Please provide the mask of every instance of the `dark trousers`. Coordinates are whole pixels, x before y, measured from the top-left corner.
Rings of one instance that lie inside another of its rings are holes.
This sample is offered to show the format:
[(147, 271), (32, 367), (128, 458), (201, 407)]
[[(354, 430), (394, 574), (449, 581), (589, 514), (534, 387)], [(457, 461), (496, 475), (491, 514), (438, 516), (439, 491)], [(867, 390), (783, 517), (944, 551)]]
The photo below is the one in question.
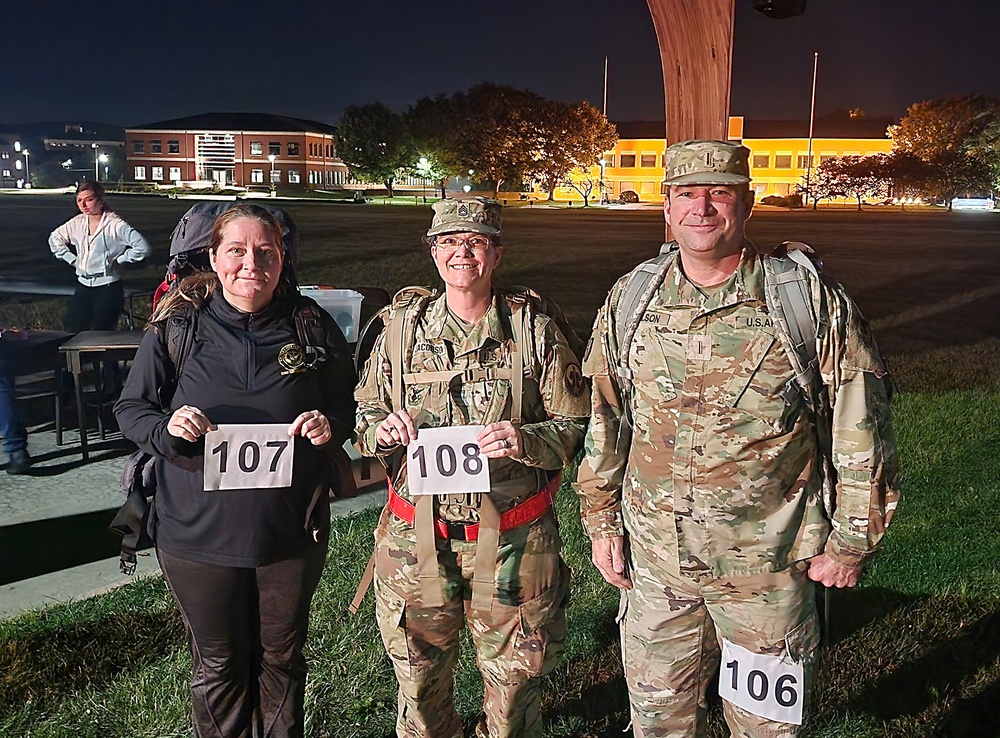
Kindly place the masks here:
[(302, 738), (304, 729), (304, 697), (307, 666), (302, 652), (307, 633), (310, 602), (322, 572), (327, 547), (322, 540), (306, 556), (255, 568), (233, 568), (180, 559), (157, 549), (161, 569), (177, 601), (188, 630), (193, 662), (191, 691), (193, 728), (196, 738)]
[[(124, 288), (120, 280), (106, 285), (95, 287), (90, 287), (77, 283), (66, 314), (65, 327), (68, 332), (77, 333), (88, 330), (108, 331), (117, 329), (119, 317), (124, 306)], [(104, 362), (102, 369), (103, 395), (102, 400), (111, 400), (116, 398), (121, 391), (118, 362)]]

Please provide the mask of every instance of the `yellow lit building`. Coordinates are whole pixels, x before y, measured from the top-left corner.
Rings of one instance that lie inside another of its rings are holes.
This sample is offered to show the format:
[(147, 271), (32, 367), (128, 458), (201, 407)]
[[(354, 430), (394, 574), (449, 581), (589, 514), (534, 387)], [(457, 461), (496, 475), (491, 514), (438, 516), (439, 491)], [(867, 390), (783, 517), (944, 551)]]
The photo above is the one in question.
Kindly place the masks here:
[[(795, 192), (797, 186), (804, 184), (809, 162), (809, 121), (751, 121), (735, 115), (729, 121), (729, 138), (742, 143), (750, 149), (752, 185), (759, 199), (769, 195), (784, 196)], [(605, 153), (601, 167), (593, 167), (589, 176), (594, 182), (603, 181), (607, 199), (617, 200), (625, 193), (633, 192), (640, 202), (663, 202), (660, 187), (663, 178), (665, 141), (663, 121), (627, 121), (616, 123), (620, 138), (613, 150)], [(861, 156), (889, 152), (893, 144), (886, 131), (893, 120), (886, 118), (852, 117), (842, 114), (815, 119), (812, 143), (812, 172), (827, 158), (846, 155)], [(568, 187), (556, 188), (555, 199), (561, 201), (582, 201), (580, 194)], [(596, 186), (590, 202), (598, 202), (598, 191)], [(546, 193), (535, 191), (535, 197), (545, 197)]]

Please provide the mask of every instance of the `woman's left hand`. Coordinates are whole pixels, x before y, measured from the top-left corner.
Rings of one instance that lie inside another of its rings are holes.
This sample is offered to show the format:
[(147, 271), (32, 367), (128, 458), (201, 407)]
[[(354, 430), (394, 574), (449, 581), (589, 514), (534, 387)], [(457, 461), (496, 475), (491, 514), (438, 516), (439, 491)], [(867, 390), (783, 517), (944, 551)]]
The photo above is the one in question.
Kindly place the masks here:
[(288, 430), (288, 436), (300, 435), (306, 438), (315, 446), (320, 446), (330, 441), (332, 437), (331, 429), (327, 417), (316, 409), (301, 414), (293, 421)]
[(522, 437), (520, 430), (509, 421), (505, 420), (486, 426), (477, 437), (477, 441), (483, 454), (490, 458), (509, 457), (516, 460), (523, 456)]

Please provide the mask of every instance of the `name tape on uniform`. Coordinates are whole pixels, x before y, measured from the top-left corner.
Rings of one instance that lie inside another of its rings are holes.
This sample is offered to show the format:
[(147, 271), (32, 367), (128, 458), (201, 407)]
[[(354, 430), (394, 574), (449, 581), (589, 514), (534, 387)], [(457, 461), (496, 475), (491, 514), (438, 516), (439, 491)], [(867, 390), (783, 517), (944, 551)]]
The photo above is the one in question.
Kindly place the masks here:
[(415, 495), (466, 493), (483, 493), (491, 491), (488, 458), (482, 455), (476, 437), (484, 429), (483, 425), (467, 425), (436, 428), (420, 428), (418, 438), (407, 445), (407, 478), (409, 493)]
[(217, 430), (209, 431), (205, 436), (204, 475), (204, 491), (290, 487), (292, 482), (294, 451), (294, 439), (288, 436), (288, 424), (230, 424), (217, 426)]
[(803, 667), (787, 658), (754, 653), (723, 638), (722, 665), (720, 670), (719, 693), (722, 698), (754, 714), (767, 719), (797, 725), (802, 725), (804, 678)]

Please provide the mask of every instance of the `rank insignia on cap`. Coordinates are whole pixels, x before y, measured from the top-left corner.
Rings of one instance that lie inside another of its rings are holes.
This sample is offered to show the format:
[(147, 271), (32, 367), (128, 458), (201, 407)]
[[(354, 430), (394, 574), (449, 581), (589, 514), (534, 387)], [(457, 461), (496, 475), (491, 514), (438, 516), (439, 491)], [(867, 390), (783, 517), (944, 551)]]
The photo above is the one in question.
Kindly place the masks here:
[(457, 215), (463, 217), (467, 217), (471, 214), (468, 205), (465, 203), (461, 203), (457, 209)]

